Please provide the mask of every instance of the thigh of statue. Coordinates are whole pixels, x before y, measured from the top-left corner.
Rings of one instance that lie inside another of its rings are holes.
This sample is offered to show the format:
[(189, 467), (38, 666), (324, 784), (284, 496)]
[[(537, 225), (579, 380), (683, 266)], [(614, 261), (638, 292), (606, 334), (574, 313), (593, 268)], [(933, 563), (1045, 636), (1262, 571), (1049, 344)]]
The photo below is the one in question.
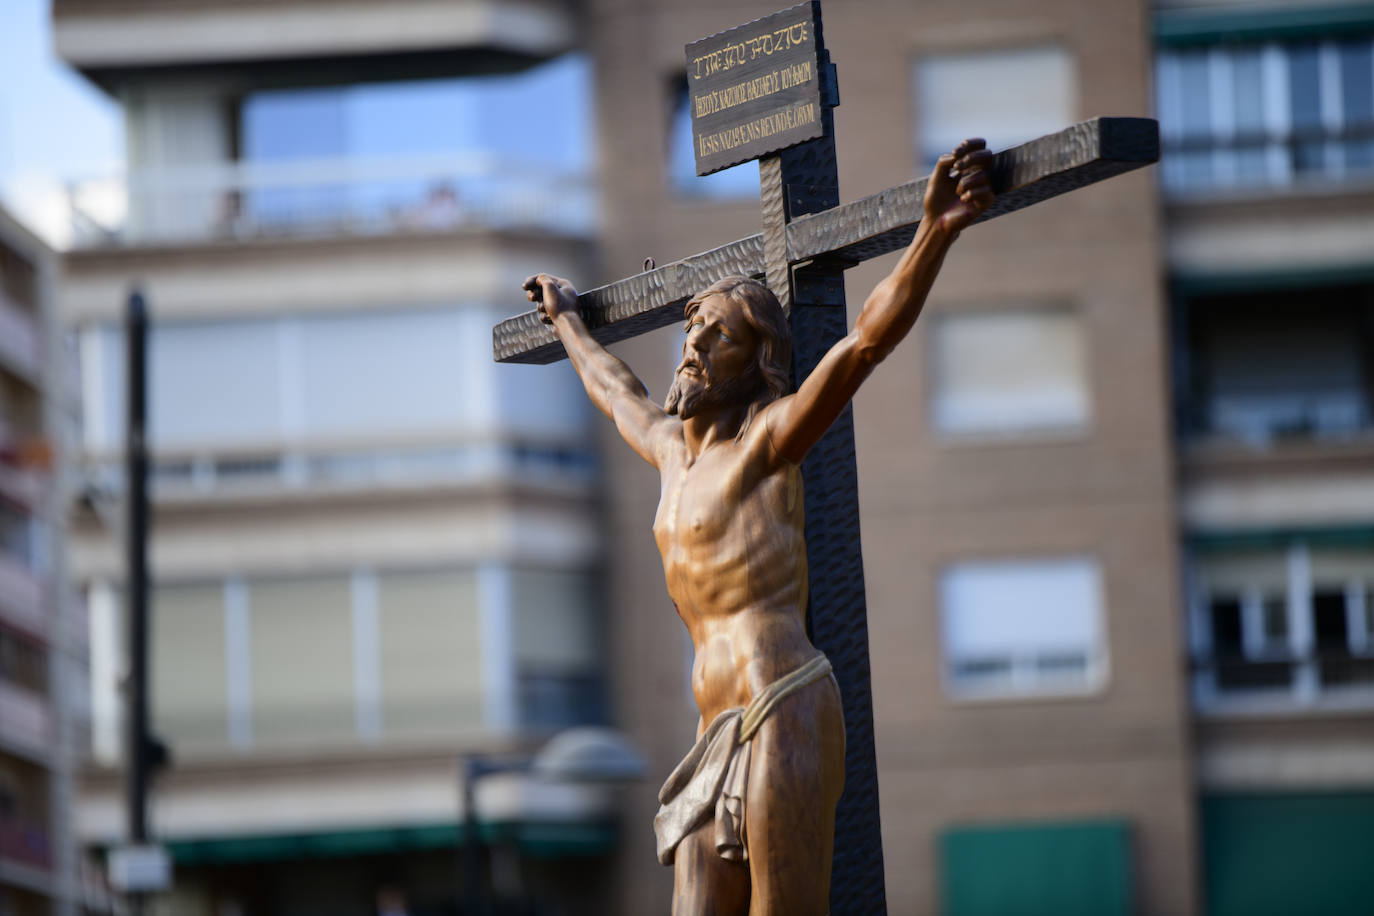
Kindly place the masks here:
[(786, 698), (772, 711), (753, 738), (745, 821), (751, 881), (750, 916), (824, 916), (828, 911), (829, 884), (834, 836), (835, 811), (844, 785), (845, 745), (842, 705), (833, 677), (827, 677)]

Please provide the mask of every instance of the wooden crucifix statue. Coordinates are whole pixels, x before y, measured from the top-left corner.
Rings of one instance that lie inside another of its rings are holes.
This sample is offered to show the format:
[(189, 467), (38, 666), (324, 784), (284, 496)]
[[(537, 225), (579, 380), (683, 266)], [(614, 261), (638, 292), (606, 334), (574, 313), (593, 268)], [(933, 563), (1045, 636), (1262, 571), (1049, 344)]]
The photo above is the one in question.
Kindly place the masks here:
[(870, 295), (850, 334), (834, 345), (794, 393), (788, 393), (792, 335), (779, 300), (763, 283), (744, 276), (725, 277), (691, 299), (686, 308), (686, 342), (665, 404), (660, 408), (628, 367), (598, 344), (577, 312), (577, 293), (568, 281), (540, 273), (523, 286), (561, 341), (594, 404), (614, 422), (625, 441), (660, 472), (663, 487), (653, 530), (663, 561), (668, 591), (691, 636), (695, 652), (691, 686), (701, 715), (696, 745), (664, 786), (655, 825), (660, 862), (675, 865), (674, 914), (730, 913), (806, 915), (827, 913), (835, 811), (845, 780), (845, 738), (840, 696), (828, 661), (809, 641), (805, 627), (808, 584), (800, 465), (878, 363), (911, 331), (950, 245), (994, 200), (987, 169), (993, 161), (982, 140), (970, 139), (939, 160), (927, 186), (921, 227), (891, 273)]
[[(674, 914), (881, 914), (885, 907), (850, 399), (871, 370), (911, 330), (951, 243), (969, 226), (1157, 161), (1159, 129), (1147, 118), (1096, 118), (994, 155), (973, 139), (941, 158), (931, 176), (839, 205), (831, 108), (839, 103), (834, 71), (822, 42), (819, 1), (808, 2), (688, 45), (687, 64), (698, 174), (759, 157), (764, 232), (580, 294), (567, 281), (540, 273), (523, 286), (537, 310), (504, 321), (493, 330), (494, 356), (504, 362), (548, 363), (568, 355), (595, 403), (663, 480), (654, 530), (670, 594), (695, 644), (692, 686), (701, 715), (696, 745), (664, 785), (656, 825), (660, 859), (675, 866)], [(688, 336), (666, 405), (657, 406), (631, 371), (601, 345), (682, 320), (685, 306)], [(846, 324), (842, 270), (865, 259), (905, 249), (897, 265), (869, 297), (852, 330)]]

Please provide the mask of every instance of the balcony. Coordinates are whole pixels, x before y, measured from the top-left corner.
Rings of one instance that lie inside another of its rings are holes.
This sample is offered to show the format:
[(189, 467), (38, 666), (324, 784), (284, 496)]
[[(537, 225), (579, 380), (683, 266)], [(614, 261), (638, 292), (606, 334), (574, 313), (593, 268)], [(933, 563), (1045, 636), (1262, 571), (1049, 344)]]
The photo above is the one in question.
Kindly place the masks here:
[(1172, 38), (1159, 50), (1156, 89), (1162, 141), (1161, 174), (1165, 191), (1176, 198), (1196, 193), (1264, 194), (1283, 189), (1322, 189), (1374, 184), (1374, 105), (1370, 90), (1374, 51), (1374, 37), (1334, 25), (1330, 34), (1283, 34), (1239, 36), (1232, 30)]
[(299, 77), (304, 60), (317, 71), (380, 80), (422, 72), (437, 74), (460, 72), (478, 62), (488, 66), (544, 58), (567, 49), (576, 39), (573, 5), (563, 0), (408, 0), (401, 3), (322, 3), (317, 0), (278, 0), (246, 3), (241, 0), (200, 0), (190, 3), (155, 0), (58, 0), (52, 4), (54, 43), (59, 57), (114, 94), (130, 82), (192, 70), (202, 73), (211, 68), (237, 84)]
[(585, 239), (596, 230), (597, 210), (593, 185), (587, 177), (533, 165), (521, 167), (483, 153), (380, 159), (334, 159), (281, 162), (239, 162), (130, 174), (125, 178), (78, 183), (68, 187), (74, 245), (86, 249), (132, 246), (309, 239), (486, 230), (530, 230)]
[(37, 318), (34, 314), (10, 300), (0, 291), (0, 365), (36, 385), (41, 375), (42, 360), (42, 341)]
[(24, 565), (10, 555), (0, 552), (0, 620), (23, 632), (45, 640), (48, 633), (48, 622), (44, 606), (42, 584)]
[[(263, 447), (239, 446), (198, 450), (158, 449), (149, 470), (153, 497), (162, 503), (231, 500), (286, 493), (327, 496), (345, 493), (426, 489), (435, 486), (472, 486), (526, 479), (551, 487), (583, 492), (595, 482), (595, 457), (587, 445), (565, 440), (480, 436), (465, 440), (388, 444), (345, 444), (324, 442)], [(88, 456), (85, 474), (89, 485), (102, 493), (116, 494), (123, 486), (122, 457), (111, 453)]]
[(0, 740), (5, 747), (14, 749), (39, 762), (46, 762), (49, 758), (53, 738), (51, 717), (47, 702), (40, 694), (0, 680)]
[(52, 866), (52, 858), (49, 834), (41, 825), (16, 818), (8, 818), (0, 817), (0, 859), (43, 870), (50, 870)]
[(1231, 443), (1258, 452), (1271, 452), (1292, 447), (1356, 445), (1374, 435), (1374, 329), (1370, 282), (1311, 284), (1276, 274), (1263, 286), (1217, 292), (1182, 293), (1176, 303), (1179, 320), (1174, 357), (1181, 436), (1191, 445)]
[(1211, 713), (1280, 713), (1374, 709), (1374, 556), (1369, 529), (1293, 532), (1269, 538), (1223, 539), (1194, 538), (1191, 562), (1192, 597), (1190, 619), (1194, 695), (1201, 710)]
[(4, 433), (0, 428), (0, 497), (6, 498), (11, 502), (29, 509), (35, 509), (40, 505), (43, 489), (42, 478), (35, 472), (19, 468), (5, 462), (3, 453), (4, 449)]

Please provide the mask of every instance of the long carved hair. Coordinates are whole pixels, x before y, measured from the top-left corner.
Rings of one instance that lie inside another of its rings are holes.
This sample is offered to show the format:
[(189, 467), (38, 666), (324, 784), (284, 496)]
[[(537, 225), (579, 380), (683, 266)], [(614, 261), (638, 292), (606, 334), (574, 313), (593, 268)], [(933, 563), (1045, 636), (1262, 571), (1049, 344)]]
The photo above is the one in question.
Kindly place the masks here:
[(789, 393), (792, 340), (787, 317), (776, 297), (763, 283), (745, 276), (728, 276), (716, 282), (691, 299), (685, 306), (685, 328), (689, 330), (693, 318), (703, 302), (712, 295), (722, 295), (740, 307), (746, 321), (759, 337), (755, 369), (760, 384), (757, 395), (751, 400), (736, 440), (742, 438), (759, 411), (768, 404)]

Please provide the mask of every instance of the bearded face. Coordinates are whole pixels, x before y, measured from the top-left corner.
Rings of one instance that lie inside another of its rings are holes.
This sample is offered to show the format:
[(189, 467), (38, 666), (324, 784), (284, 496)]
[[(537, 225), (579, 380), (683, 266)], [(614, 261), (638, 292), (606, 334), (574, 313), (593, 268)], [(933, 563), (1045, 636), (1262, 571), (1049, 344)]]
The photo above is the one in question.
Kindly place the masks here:
[(688, 357), (678, 367), (664, 404), (664, 411), (671, 415), (677, 415), (685, 421), (707, 410), (721, 408), (741, 407), (749, 405), (759, 397), (765, 386), (757, 364), (753, 363), (743, 372), (723, 379), (712, 379), (704, 373), (699, 363)]

